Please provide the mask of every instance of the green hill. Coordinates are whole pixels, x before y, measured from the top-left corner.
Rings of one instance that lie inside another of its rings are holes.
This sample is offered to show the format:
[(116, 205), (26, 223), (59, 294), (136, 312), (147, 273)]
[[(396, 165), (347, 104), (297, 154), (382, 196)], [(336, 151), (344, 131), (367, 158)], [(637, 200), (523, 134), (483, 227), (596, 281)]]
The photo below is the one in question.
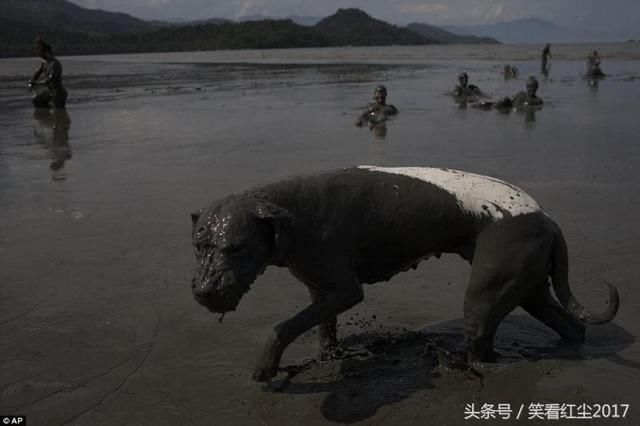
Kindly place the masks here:
[(214, 50), (235, 49), (251, 49), (316, 47), (328, 45), (325, 38), (317, 32), (288, 20), (263, 20), (234, 23), (194, 25), (166, 28), (150, 32), (113, 37), (108, 40), (108, 45), (102, 46), (103, 52), (147, 52), (170, 51)]
[(437, 42), (407, 29), (401, 28), (373, 18), (358, 9), (342, 9), (312, 26), (299, 25), (288, 19), (235, 22), (217, 20), (200, 24), (188, 23), (181, 25), (160, 26), (142, 21), (124, 14), (84, 9), (65, 0), (0, 0), (0, 57), (34, 55), (33, 40), (40, 35), (53, 46), (54, 53), (61, 55), (158, 52), (237, 49), (296, 48), (333, 46), (422, 45)]
[(38, 28), (48, 28), (58, 31), (84, 32), (92, 34), (121, 34), (134, 32), (149, 31), (155, 27), (151, 24), (123, 13), (116, 13), (83, 8), (66, 0), (0, 0), (0, 19)]
[(396, 45), (419, 45), (434, 44), (434, 41), (412, 31), (395, 26), (380, 20), (375, 19), (359, 9), (339, 9), (335, 14), (325, 18), (312, 27), (324, 35), (332, 46), (352, 45), (357, 46)]

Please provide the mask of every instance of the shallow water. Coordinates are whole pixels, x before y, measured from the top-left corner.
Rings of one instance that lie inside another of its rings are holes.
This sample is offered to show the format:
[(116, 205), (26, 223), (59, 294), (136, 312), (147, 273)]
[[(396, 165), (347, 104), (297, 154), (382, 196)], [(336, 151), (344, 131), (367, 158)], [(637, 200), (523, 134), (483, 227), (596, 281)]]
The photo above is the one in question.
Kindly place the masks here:
[[(210, 424), (211, 417), (227, 423), (266, 421), (319, 424), (341, 416), (323, 417), (316, 403), (321, 394), (283, 400), (261, 394), (249, 379), (255, 355), (269, 329), (308, 302), (306, 291), (284, 270), (270, 269), (223, 324), (192, 301), (189, 284), (193, 259), (189, 213), (224, 195), (287, 176), (361, 164), (393, 166), (445, 166), (503, 178), (529, 191), (562, 227), (569, 244), (574, 292), (588, 307), (603, 309), (603, 279), (618, 286), (623, 301), (615, 324), (631, 336), (639, 334), (638, 277), (640, 190), (637, 99), (640, 93), (640, 57), (637, 45), (598, 45), (607, 78), (594, 87), (582, 78), (585, 46), (555, 46), (550, 78), (539, 76), (544, 108), (531, 114), (460, 109), (448, 94), (461, 70), (494, 99), (524, 90), (526, 77), (538, 73), (538, 46), (313, 49), (285, 51), (209, 52), (62, 58), (69, 95), (67, 114), (34, 114), (23, 85), (38, 62), (32, 59), (0, 60), (0, 340), (1, 411), (22, 412), (51, 423), (118, 424), (133, 419), (143, 424)], [(460, 318), (468, 265), (448, 256), (368, 289), (364, 303), (353, 311), (362, 317), (376, 315), (375, 324), (342, 319), (342, 335), (382, 328), (415, 328)], [(588, 352), (606, 339), (596, 333), (584, 353), (585, 361), (553, 366), (561, 370), (549, 384), (533, 374), (536, 390), (555, 389), (558, 395), (580, 389), (582, 398), (633, 401), (637, 417), (640, 349), (635, 342), (612, 342), (616, 359), (606, 351)], [(379, 83), (387, 85), (390, 102), (401, 110), (397, 119), (388, 122), (384, 137), (353, 123)], [(389, 405), (407, 425), (414, 409), (421, 417), (445, 408), (414, 408), (416, 393)], [(288, 349), (285, 361), (293, 362), (315, 354), (315, 339), (309, 334)], [(519, 66), (521, 78), (505, 82), (499, 73), (505, 62)], [(382, 408), (361, 420), (377, 423), (389, 412)], [(526, 350), (534, 355), (541, 350), (534, 345)], [(454, 404), (451, 415), (463, 414)]]

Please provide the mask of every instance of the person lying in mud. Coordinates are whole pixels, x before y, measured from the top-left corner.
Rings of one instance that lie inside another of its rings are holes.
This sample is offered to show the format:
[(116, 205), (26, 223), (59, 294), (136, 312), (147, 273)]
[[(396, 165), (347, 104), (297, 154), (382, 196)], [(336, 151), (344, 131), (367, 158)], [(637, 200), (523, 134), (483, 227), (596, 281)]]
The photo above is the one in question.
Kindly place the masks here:
[(459, 74), (458, 79), (459, 84), (454, 88), (453, 92), (453, 96), (457, 98), (477, 98), (483, 95), (481, 91), (478, 86), (469, 83), (468, 73), (464, 72)]
[(505, 112), (514, 109), (526, 109), (530, 107), (541, 107), (543, 104), (543, 100), (537, 96), (537, 91), (539, 87), (539, 82), (535, 77), (531, 76), (527, 81), (526, 86), (526, 92), (522, 91), (511, 97), (504, 97), (496, 102), (488, 101), (483, 101), (475, 104), (475, 107), (482, 109), (489, 109), (494, 108)]
[(603, 77), (606, 75), (602, 71), (600, 67), (601, 60), (598, 52), (594, 50), (587, 58), (587, 77)]
[(517, 67), (507, 64), (506, 66), (505, 64), (503, 71), (503, 75), (505, 79), (514, 79), (518, 77), (519, 72), (517, 68)]
[(36, 92), (31, 100), (36, 108), (49, 108), (52, 101), (54, 107), (61, 109), (65, 108), (67, 96), (67, 92), (62, 83), (62, 67), (60, 63), (54, 56), (50, 45), (40, 38), (37, 38), (35, 43), (38, 56), (42, 59), (40, 67), (36, 71), (28, 83), (29, 91), (35, 88)]
[(395, 106), (386, 103), (387, 91), (386, 87), (382, 85), (378, 85), (374, 90), (373, 98), (375, 102), (370, 104), (357, 120), (356, 124), (359, 128), (367, 123), (374, 126), (387, 120), (390, 116), (394, 116), (398, 114), (398, 110)]

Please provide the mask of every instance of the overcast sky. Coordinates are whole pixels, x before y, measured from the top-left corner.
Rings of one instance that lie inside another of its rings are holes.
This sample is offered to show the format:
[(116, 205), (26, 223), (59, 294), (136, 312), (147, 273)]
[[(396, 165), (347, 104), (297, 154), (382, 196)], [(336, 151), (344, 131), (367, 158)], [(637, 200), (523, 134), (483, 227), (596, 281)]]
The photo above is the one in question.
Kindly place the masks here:
[(202, 19), (219, 17), (235, 19), (242, 16), (253, 15), (288, 16), (292, 15), (324, 17), (333, 13), (339, 8), (356, 7), (364, 10), (374, 17), (398, 24), (406, 24), (412, 22), (425, 22), (435, 24), (479, 24), (530, 17), (540, 17), (570, 28), (583, 28), (591, 26), (607, 30), (629, 30), (640, 26), (640, 0), (353, 0), (348, 2), (335, 0), (150, 0), (70, 0), (81, 6), (128, 13), (146, 19)]

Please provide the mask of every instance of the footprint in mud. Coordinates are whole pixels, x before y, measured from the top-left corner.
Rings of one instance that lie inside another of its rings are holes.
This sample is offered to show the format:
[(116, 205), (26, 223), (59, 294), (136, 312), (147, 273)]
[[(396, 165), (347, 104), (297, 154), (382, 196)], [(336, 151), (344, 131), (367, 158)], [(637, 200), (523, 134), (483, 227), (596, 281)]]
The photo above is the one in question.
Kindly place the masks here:
[(484, 376), (477, 368), (477, 367), (469, 363), (466, 358), (466, 354), (462, 352), (456, 352), (446, 349), (437, 342), (426, 345), (427, 352), (433, 353), (437, 359), (438, 366), (451, 370), (459, 370), (464, 372), (467, 377), (474, 378), (478, 378), (482, 389), (484, 386)]
[(374, 358), (376, 356), (368, 349), (362, 345), (348, 346), (339, 345), (334, 348), (328, 351), (324, 351), (321, 356), (322, 361), (334, 360), (355, 359), (360, 359), (362, 360)]

